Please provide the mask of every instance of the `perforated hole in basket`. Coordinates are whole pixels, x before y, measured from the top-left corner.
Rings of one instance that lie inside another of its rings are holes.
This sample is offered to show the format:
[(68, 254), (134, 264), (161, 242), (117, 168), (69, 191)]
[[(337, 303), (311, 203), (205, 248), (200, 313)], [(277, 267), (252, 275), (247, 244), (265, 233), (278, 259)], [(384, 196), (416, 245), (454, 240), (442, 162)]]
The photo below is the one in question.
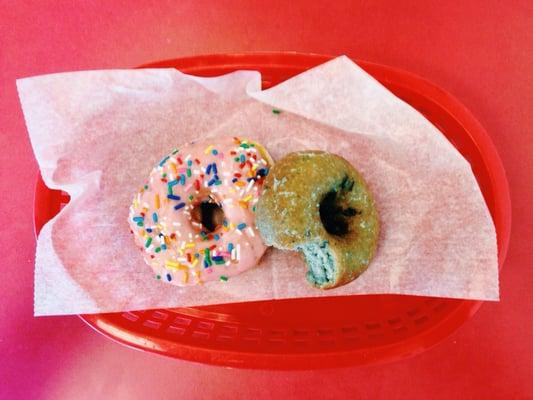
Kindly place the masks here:
[(453, 302), (443, 299), (421, 298), (418, 302), (399, 315), (390, 315), (385, 318), (347, 324), (334, 324), (304, 328), (266, 328), (244, 322), (229, 324), (223, 321), (182, 314), (172, 310), (148, 310), (140, 312), (126, 312), (120, 314), (124, 324), (139, 325), (149, 329), (152, 335), (165, 337), (168, 333), (177, 340), (196, 343), (200, 342), (221, 348), (233, 347), (242, 348), (254, 347), (258, 351), (279, 351), (283, 349), (295, 351), (310, 345), (316, 350), (334, 348), (340, 349), (361, 348), (409, 337), (424, 329), (425, 325), (440, 320), (440, 314), (453, 306)]

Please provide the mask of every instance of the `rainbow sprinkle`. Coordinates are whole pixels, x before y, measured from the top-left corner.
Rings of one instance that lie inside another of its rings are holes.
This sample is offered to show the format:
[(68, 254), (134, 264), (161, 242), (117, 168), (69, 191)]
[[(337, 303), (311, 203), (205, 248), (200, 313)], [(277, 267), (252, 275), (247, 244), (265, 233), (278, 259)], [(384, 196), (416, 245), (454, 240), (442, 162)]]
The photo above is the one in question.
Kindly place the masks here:
[(162, 167), (165, 163), (170, 157), (171, 156), (167, 156), (165, 157), (160, 161), (159, 166)]
[(182, 202), (183, 203), (180, 203), (175, 206), (174, 207), (175, 210), (179, 210), (183, 208), (183, 206), (184, 208), (186, 204)]

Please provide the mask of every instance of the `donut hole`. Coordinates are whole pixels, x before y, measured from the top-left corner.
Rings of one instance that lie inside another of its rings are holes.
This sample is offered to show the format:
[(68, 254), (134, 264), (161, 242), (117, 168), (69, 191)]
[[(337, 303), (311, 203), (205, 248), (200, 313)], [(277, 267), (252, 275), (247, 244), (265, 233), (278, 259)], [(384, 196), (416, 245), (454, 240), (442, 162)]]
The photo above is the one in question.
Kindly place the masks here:
[(211, 196), (196, 203), (191, 212), (191, 218), (193, 225), (199, 227), (203, 230), (209, 232), (213, 232), (222, 226), (225, 216), (223, 209), (219, 203), (215, 201)]
[(344, 204), (343, 193), (346, 190), (343, 182), (338, 190), (334, 189), (326, 193), (319, 205), (319, 211), (321, 222), (328, 233), (337, 236), (345, 236), (349, 234), (349, 218), (356, 216), (359, 212), (355, 209)]

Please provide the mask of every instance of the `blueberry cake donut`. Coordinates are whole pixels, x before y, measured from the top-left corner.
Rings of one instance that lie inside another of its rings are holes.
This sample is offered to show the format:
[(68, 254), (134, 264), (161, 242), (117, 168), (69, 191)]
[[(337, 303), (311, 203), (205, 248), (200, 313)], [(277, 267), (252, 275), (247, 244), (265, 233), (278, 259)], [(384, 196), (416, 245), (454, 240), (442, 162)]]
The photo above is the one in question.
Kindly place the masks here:
[(328, 289), (345, 284), (353, 280), (366, 270), (376, 251), (379, 233), (378, 215), (372, 195), (360, 174), (342, 157), (322, 151), (302, 151), (288, 154), (272, 167), (264, 183), (262, 193), (257, 206), (256, 221), (258, 229), (266, 244), (280, 249), (298, 251), (302, 253), (308, 268), (307, 279), (314, 286), (321, 289)]

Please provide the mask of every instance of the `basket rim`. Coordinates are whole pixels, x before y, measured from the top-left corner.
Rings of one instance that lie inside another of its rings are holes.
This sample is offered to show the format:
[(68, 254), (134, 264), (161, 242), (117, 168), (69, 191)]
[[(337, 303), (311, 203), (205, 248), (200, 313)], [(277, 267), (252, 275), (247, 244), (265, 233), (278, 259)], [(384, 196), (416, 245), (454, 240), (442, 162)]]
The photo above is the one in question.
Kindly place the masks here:
[[(81, 319), (96, 331), (117, 342), (132, 348), (197, 362), (244, 368), (275, 369), (295, 369), (326, 368), (353, 365), (365, 365), (387, 362), (418, 354), (438, 343), (455, 331), (475, 313), (483, 303), (482, 301), (456, 300), (457, 306), (438, 323), (422, 333), (397, 343), (374, 347), (364, 350), (298, 353), (263, 353), (240, 351), (219, 350), (179, 343), (157, 337), (139, 336), (125, 327), (114, 325), (109, 316), (123, 313), (80, 315)], [(494, 191), (494, 208), (501, 211), (499, 222), (493, 219), (495, 224), (500, 227), (498, 238), (498, 247), (499, 267), (501, 271), (508, 249), (511, 225), (511, 208), (509, 188), (501, 160), (488, 134), (479, 122), (461, 102), (452, 95), (431, 82), (412, 73), (400, 69), (362, 60), (353, 60), (368, 72), (372, 70), (385, 70), (394, 76), (402, 78), (402, 83), (421, 96), (428, 97), (455, 118), (471, 136), (479, 150), (493, 184), (506, 190)], [(200, 73), (207, 68), (219, 68), (222, 73), (232, 70), (252, 68), (257, 69), (258, 63), (268, 63), (268, 67), (293, 68), (296, 74), (333, 58), (333, 56), (309, 53), (287, 52), (255, 52), (251, 53), (212, 54), (164, 60), (145, 64), (137, 68), (153, 68), (172, 67), (189, 74)], [(37, 234), (38, 227), (37, 214), (39, 192), (44, 184), (38, 174), (34, 200), (34, 226)], [(417, 82), (417, 91), (408, 85)], [(152, 341), (157, 341), (157, 346), (150, 345)], [(283, 363), (277, 363), (281, 356)], [(390, 352), (394, 352), (394, 357), (390, 357)]]

